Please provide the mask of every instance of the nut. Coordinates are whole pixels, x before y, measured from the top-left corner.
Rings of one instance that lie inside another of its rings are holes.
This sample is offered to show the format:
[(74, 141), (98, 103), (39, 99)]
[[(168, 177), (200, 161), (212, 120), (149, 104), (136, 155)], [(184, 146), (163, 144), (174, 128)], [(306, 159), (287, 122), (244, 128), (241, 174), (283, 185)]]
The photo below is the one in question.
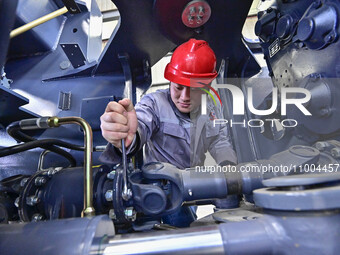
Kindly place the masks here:
[(136, 213), (134, 209), (132, 208), (134, 207), (129, 207), (127, 208), (126, 208), (124, 212), (127, 219), (131, 221), (135, 221), (136, 219)]
[(46, 183), (46, 178), (44, 177), (37, 177), (35, 180), (35, 185), (37, 186), (41, 186)]
[(340, 157), (340, 149), (338, 148), (334, 148), (331, 150), (331, 154), (334, 158), (339, 159)]
[(106, 201), (112, 201), (113, 199), (113, 190), (107, 190), (105, 194), (105, 197)]
[(37, 213), (38, 214), (34, 214), (32, 217), (32, 221), (31, 219), (32, 222), (37, 222), (42, 220), (43, 218), (43, 216), (42, 215)]
[(114, 169), (112, 172), (111, 170), (111, 172), (107, 174), (107, 178), (113, 180), (115, 176), (116, 172)]
[(109, 214), (109, 218), (110, 218), (114, 220), (116, 219), (116, 215), (114, 211), (114, 209), (110, 209)]
[(23, 178), (20, 183), (20, 186), (23, 187), (24, 187), (29, 179), (30, 178)]
[(315, 145), (316, 148), (320, 151), (324, 151), (329, 145), (327, 142), (319, 141), (321, 142), (317, 142)]
[(31, 197), (27, 197), (26, 200), (26, 204), (32, 206), (33, 206), (40, 202), (40, 199), (38, 197), (34, 196), (29, 196)]

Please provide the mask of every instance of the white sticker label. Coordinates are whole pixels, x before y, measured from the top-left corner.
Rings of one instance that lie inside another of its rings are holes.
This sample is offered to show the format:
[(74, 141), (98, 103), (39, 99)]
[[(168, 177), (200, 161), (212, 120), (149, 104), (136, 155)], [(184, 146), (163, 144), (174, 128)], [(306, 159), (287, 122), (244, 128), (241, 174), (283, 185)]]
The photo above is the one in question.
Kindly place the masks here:
[(279, 39), (277, 38), (269, 47), (269, 53), (271, 59), (280, 49)]

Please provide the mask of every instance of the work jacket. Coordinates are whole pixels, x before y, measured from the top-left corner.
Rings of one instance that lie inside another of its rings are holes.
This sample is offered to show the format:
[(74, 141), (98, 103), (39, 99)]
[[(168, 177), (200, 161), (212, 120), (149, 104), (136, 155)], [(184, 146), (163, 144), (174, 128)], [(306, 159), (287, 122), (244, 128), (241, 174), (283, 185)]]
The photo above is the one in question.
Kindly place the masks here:
[[(237, 160), (236, 155), (232, 147), (228, 133), (228, 127), (224, 124), (214, 125), (214, 119), (222, 118), (221, 114), (210, 100), (207, 100), (207, 114), (201, 115), (201, 108), (189, 114), (181, 113), (176, 107), (171, 98), (169, 88), (145, 95), (135, 107), (138, 120), (137, 140), (136, 137), (128, 149), (128, 153), (134, 152), (140, 150), (144, 147), (144, 163), (160, 161), (172, 164), (181, 169), (203, 165), (206, 157), (206, 153), (208, 150), (218, 165), (228, 163), (236, 164)], [(121, 160), (118, 150), (114, 148), (112, 144), (108, 144), (106, 149), (101, 156), (101, 160), (106, 163), (119, 163)]]

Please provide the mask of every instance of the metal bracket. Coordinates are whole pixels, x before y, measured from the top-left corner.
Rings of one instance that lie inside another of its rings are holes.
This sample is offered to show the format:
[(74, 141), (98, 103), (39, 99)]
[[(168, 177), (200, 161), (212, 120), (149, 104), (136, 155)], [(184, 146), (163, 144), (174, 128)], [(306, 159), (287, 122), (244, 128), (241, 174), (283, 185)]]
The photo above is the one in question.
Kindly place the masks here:
[(77, 68), (81, 66), (85, 65), (86, 60), (78, 44), (61, 44), (60, 43), (61, 47), (74, 68)]
[(79, 7), (75, 1), (76, 0), (62, 0), (62, 2), (63, 2), (65, 6), (71, 14), (76, 14), (81, 13), (81, 11)]
[(10, 85), (13, 81), (12, 80), (7, 78), (6, 76), (6, 72), (5, 74), (4, 68), (1, 69), (0, 78), (0, 85), (5, 87), (9, 89), (10, 89)]

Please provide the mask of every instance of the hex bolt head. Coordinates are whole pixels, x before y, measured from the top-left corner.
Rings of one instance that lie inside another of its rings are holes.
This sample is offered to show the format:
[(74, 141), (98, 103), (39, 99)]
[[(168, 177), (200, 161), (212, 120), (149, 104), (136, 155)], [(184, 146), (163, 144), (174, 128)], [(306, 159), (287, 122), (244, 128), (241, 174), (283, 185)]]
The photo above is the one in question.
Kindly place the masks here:
[(196, 12), (196, 8), (192, 6), (191, 8), (190, 6), (189, 14), (192, 16), (194, 16)]
[(47, 181), (45, 177), (37, 177), (35, 180), (35, 185), (37, 186), (41, 186), (47, 182), (45, 181)]
[(133, 207), (129, 207), (127, 208), (126, 208), (124, 212), (127, 219), (131, 221), (135, 221), (136, 219), (136, 212)]
[(20, 183), (20, 186), (23, 187), (24, 187), (27, 182), (29, 179), (30, 178), (23, 178)]
[(116, 219), (116, 215), (114, 211), (114, 209), (110, 209), (109, 214), (109, 218), (110, 218), (114, 220)]
[(41, 214), (37, 213), (32, 216), (32, 220), (30, 221), (34, 222), (38, 222), (42, 220), (43, 218), (43, 216)]
[(196, 19), (196, 23), (199, 24), (201, 24), (203, 21), (201, 17), (202, 16), (197, 15)]
[(320, 151), (324, 151), (329, 145), (329, 143), (327, 142), (319, 141), (321, 142), (317, 142), (315, 145), (316, 148)]
[(340, 159), (340, 148), (334, 148), (331, 150), (331, 154), (334, 158), (339, 159)]
[(189, 15), (188, 18), (189, 25), (190, 23), (192, 25), (194, 22), (194, 17)]
[(114, 169), (112, 172), (111, 170), (111, 172), (107, 174), (107, 178), (113, 180), (115, 176), (116, 172)]
[(32, 206), (33, 206), (40, 202), (40, 199), (38, 197), (34, 196), (29, 196), (31, 197), (27, 197), (26, 200), (26, 204)]
[(113, 190), (107, 190), (105, 194), (105, 197), (106, 201), (112, 201), (113, 199)]
[(189, 189), (188, 192), (189, 196), (192, 196), (193, 194), (191, 189)]
[(203, 17), (205, 13), (204, 12), (204, 7), (203, 6), (199, 6), (198, 9), (198, 16)]

